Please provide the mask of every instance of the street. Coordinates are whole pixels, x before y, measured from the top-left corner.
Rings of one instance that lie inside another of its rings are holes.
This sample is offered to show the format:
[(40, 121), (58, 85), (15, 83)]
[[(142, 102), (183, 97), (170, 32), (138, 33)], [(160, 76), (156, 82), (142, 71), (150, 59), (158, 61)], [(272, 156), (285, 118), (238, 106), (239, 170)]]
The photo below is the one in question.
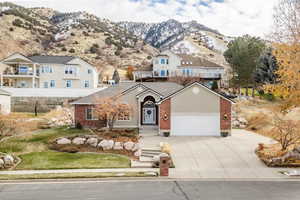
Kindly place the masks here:
[(280, 181), (276, 180), (258, 181), (224, 181), (202, 180), (198, 181), (154, 180), (138, 180), (126, 181), (122, 180), (108, 181), (83, 181), (70, 180), (62, 182), (32, 182), (16, 183), (10, 182), (4, 183), (0, 183), (0, 199), (3, 200), (94, 200), (132, 200), (136, 199), (149, 200), (211, 200), (285, 200), (298, 200), (300, 195), (300, 182), (296, 181)]

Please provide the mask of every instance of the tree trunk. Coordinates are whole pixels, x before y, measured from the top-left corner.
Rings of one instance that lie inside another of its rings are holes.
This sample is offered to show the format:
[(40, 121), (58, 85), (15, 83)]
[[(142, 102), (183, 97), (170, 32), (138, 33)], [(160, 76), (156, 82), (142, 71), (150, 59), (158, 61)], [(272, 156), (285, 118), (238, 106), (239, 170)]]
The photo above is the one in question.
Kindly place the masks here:
[(254, 82), (252, 89), (252, 96), (254, 99), (255, 95), (256, 85)]
[(109, 120), (107, 121), (108, 123), (108, 127), (111, 132), (113, 130), (114, 122), (113, 120)]
[(38, 102), (36, 100), (34, 107), (35, 116), (39, 115), (38, 114), (38, 109), (37, 111), (38, 107)]

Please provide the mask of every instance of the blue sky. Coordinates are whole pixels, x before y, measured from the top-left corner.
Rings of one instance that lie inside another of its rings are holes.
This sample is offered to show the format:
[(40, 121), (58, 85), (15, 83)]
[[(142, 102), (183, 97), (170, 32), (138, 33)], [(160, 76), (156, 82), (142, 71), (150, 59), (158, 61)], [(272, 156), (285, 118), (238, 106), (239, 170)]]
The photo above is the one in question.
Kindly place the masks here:
[(225, 35), (237, 36), (247, 34), (265, 37), (270, 32), (272, 25), (273, 8), (278, 2), (278, 0), (12, 0), (11, 2), (17, 3), (27, 7), (38, 6), (50, 7), (57, 10), (70, 12), (73, 11), (87, 11), (103, 18), (107, 18), (114, 21), (160, 22), (172, 18), (181, 21), (186, 21), (195, 20), (205, 25), (218, 30)]

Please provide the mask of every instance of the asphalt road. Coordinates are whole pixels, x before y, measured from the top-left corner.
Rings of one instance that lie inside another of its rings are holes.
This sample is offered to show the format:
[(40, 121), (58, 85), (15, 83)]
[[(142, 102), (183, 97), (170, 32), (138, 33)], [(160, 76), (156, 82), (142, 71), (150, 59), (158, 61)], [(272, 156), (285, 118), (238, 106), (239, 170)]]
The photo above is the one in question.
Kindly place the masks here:
[(3, 200), (95, 200), (182, 200), (268, 200), (299, 200), (300, 196), (300, 182), (292, 181), (204, 181), (143, 181), (140, 180), (136, 181), (94, 181), (62, 182), (30, 183), (0, 183), (0, 199)]

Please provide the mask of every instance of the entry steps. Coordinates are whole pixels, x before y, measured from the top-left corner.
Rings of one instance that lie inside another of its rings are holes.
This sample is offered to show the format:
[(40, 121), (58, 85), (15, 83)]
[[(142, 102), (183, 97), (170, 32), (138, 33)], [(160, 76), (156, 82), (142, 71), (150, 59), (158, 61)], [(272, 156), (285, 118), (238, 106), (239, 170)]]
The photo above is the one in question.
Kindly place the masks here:
[(161, 154), (161, 152), (159, 148), (143, 148), (142, 151), (142, 153), (139, 159), (140, 160), (131, 160), (131, 167), (134, 168), (152, 168), (153, 166), (153, 161), (154, 163), (153, 157)]

